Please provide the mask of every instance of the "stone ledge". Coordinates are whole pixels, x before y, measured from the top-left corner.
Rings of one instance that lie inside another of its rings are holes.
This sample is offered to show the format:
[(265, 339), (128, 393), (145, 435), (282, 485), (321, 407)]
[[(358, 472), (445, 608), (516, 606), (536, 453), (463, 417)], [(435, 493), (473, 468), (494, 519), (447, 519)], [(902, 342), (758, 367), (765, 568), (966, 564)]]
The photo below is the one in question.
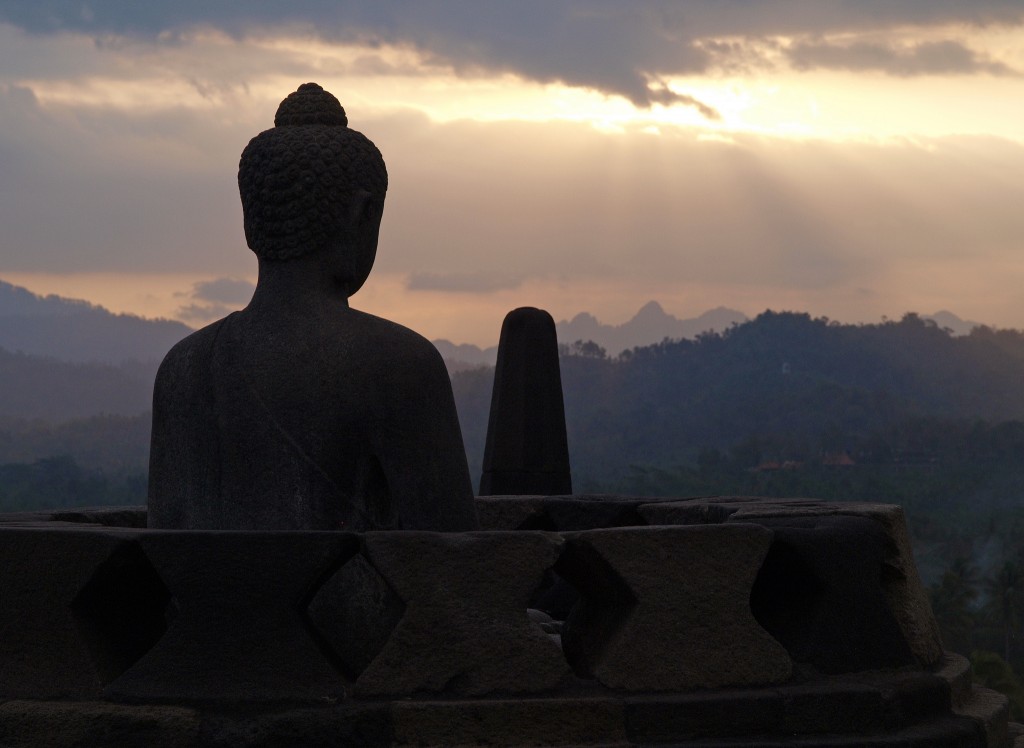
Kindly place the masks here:
[[(894, 702), (907, 697), (904, 674), (875, 673), (861, 678), (834, 678), (815, 683), (764, 689), (732, 689), (685, 694), (618, 696), (610, 694), (561, 698), (353, 701), (318, 707), (251, 707), (231, 710), (90, 702), (9, 701), (0, 705), (0, 745), (11, 748), (83, 745), (114, 748), (190, 746), (205, 748), (296, 745), (423, 746), (630, 746), (671, 745), (683, 747), (856, 746), (999, 748), (1010, 743), (998, 743), (998, 710), (981, 710), (973, 716), (956, 716), (934, 704), (934, 711), (909, 724), (892, 724)], [(934, 699), (934, 689), (925, 688), (918, 699)]]

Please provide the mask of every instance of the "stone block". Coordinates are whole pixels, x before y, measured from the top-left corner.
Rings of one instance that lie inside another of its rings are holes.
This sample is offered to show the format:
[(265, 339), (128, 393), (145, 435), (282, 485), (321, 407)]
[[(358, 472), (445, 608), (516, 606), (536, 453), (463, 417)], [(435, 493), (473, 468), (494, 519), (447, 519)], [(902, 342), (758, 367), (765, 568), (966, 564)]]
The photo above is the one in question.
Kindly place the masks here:
[(998, 748), (1010, 743), (1008, 726), (1009, 718), (1009, 705), (1007, 697), (995, 691), (979, 687), (975, 687), (972, 691), (971, 698), (956, 708), (955, 713), (973, 721), (983, 733), (985, 741), (983, 745), (987, 748)]
[(890, 727), (889, 708), (880, 689), (864, 684), (845, 682), (816, 681), (811, 684), (804, 684), (787, 688), (782, 693), (782, 729), (785, 733), (800, 734), (875, 733), (882, 732)]
[(556, 530), (545, 510), (544, 501), (546, 497), (537, 495), (504, 495), (500, 496), (477, 496), (475, 503), (480, 529), (486, 531), (537, 530)]
[(594, 530), (567, 534), (567, 549), (555, 570), (580, 590), (583, 598), (564, 626), (563, 647), (578, 674), (594, 676), (607, 687), (632, 691), (663, 691), (779, 683), (790, 677), (792, 665), (787, 652), (755, 620), (749, 604), (753, 584), (772, 539), (772, 532), (756, 525), (663, 527)]
[(52, 519), (56, 521), (70, 522), (111, 527), (147, 528), (147, 510), (145, 506), (119, 506), (117, 507), (91, 507), (57, 510), (52, 513)]
[(342, 704), (303, 708), (267, 709), (258, 713), (237, 711), (205, 713), (202, 721), (200, 739), (195, 743), (181, 743), (182, 746), (210, 748), (359, 748), (390, 748), (395, 744), (391, 721), (390, 707), (388, 703), (361, 703), (349, 701)]
[[(856, 503), (827, 503), (791, 502), (743, 506), (730, 515), (728, 522), (756, 523), (775, 529), (788, 526), (796, 528), (827, 527), (831, 516), (835, 534), (840, 532), (841, 517), (848, 517), (855, 523), (861, 520), (859, 537), (874, 539), (869, 542), (880, 553), (878, 574), (872, 573), (870, 579), (872, 586), (878, 579), (879, 589), (913, 658), (919, 665), (928, 666), (938, 663), (943, 655), (940, 634), (925, 590), (916, 569), (902, 508), (895, 505)], [(835, 552), (828, 561), (828, 548), (825, 542), (820, 549), (820, 563), (824, 574), (830, 564), (843, 562)], [(869, 531), (863, 520), (869, 520), (877, 527), (877, 531)], [(847, 594), (855, 594), (852, 589)]]
[(360, 696), (406, 695), (421, 692), (467, 695), (538, 692), (556, 688), (568, 673), (568, 666), (558, 646), (527, 614), (530, 598), (558, 557), (563, 542), (558, 535), (536, 532), (483, 532), (452, 534), (420, 532), (369, 533), (364, 536), (366, 556), (405, 604), (405, 613), (380, 653), (356, 681), (355, 693)]
[(540, 496), (481, 496), (476, 499), (477, 510), (482, 529), (499, 530), (532, 530), (575, 531), (610, 527), (641, 526), (649, 524), (677, 524), (673, 522), (650, 522), (638, 512), (638, 507), (651, 505), (651, 498), (617, 495), (562, 495)]
[(396, 746), (516, 746), (608, 746), (629, 745), (624, 725), (623, 704), (618, 700), (606, 698), (540, 699), (453, 701), (397, 701), (391, 704)]
[(758, 692), (730, 690), (658, 697), (629, 697), (625, 704), (627, 733), (633, 743), (643, 745), (668, 743), (678, 745), (684, 741), (730, 737), (741, 735), (777, 735), (782, 724), (782, 700), (775, 690), (765, 689)]
[(751, 603), (756, 619), (784, 645), (795, 661), (808, 663), (824, 673), (839, 673), (913, 664), (913, 657), (900, 628), (889, 607), (883, 588), (884, 537), (879, 527), (868, 519), (850, 517), (825, 517), (812, 519), (762, 520), (775, 531), (775, 538), (754, 587)]
[(307, 611), (310, 622), (339, 661), (345, 674), (353, 681), (380, 652), (404, 613), (405, 607), (401, 600), (362, 555), (355, 555), (324, 582), (311, 599)]
[[(103, 685), (100, 669), (75, 609), (80, 594), (108, 560), (130, 551), (134, 539), (130, 533), (69, 528), (61, 530), (7, 526), (0, 528), (0, 698), (91, 698), (99, 696)], [(129, 586), (126, 590), (130, 595), (134, 590)]]
[(105, 689), (105, 695), (116, 699), (197, 702), (322, 701), (344, 698), (347, 683), (313, 633), (306, 611), (309, 601), (323, 582), (359, 549), (357, 536), (341, 533), (266, 533), (149, 531), (139, 538), (140, 547), (157, 571), (174, 600), (174, 615), (165, 633), (146, 654)]
[(200, 717), (194, 710), (176, 706), (131, 706), (98, 702), (50, 702), (12, 701), (0, 705), (0, 744), (7, 748), (63, 748), (73, 746), (121, 748), (175, 748), (200, 745)]

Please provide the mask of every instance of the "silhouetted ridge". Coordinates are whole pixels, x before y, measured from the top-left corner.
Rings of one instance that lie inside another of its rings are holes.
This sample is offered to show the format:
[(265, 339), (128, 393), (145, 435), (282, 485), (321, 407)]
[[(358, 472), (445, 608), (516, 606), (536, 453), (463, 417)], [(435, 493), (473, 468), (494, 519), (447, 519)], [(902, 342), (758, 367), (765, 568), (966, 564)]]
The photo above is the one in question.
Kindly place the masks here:
[[(589, 347), (568, 348), (561, 365), (573, 471), (578, 475), (606, 478), (627, 474), (631, 465), (691, 465), (703, 447), (727, 449), (753, 436), (781, 446), (783, 453), (818, 453), (824, 434), (834, 430), (849, 436), (863, 436), (894, 427), (909, 417), (978, 418), (995, 422), (1024, 418), (1024, 332), (977, 327), (967, 336), (955, 337), (914, 313), (901, 320), (869, 325), (845, 325), (799, 313), (766, 312), (754, 320), (719, 333), (636, 348), (615, 359)], [(487, 371), (456, 373), (453, 382), (473, 469), (477, 469), (485, 424), (489, 377)]]
[(50, 356), (68, 361), (117, 363), (127, 360), (147, 361), (161, 358), (172, 345), (191, 332), (191, 328), (179, 322), (168, 320), (154, 320), (126, 314), (116, 314), (85, 301), (68, 299), (53, 295), (44, 297), (0, 280), (0, 347), (28, 354)]

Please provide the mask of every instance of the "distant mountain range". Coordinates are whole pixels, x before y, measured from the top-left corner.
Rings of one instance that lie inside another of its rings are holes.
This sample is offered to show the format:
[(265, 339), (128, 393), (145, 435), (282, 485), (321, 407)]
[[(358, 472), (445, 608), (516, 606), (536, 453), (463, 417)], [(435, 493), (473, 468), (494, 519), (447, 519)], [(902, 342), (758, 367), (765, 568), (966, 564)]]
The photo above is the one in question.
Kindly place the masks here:
[[(900, 320), (852, 326), (795, 312), (764, 312), (759, 317), (716, 334), (634, 349), (629, 357), (601, 356), (590, 350), (571, 350), (560, 359), (570, 451), (574, 474), (613, 481), (629, 474), (632, 465), (664, 467), (692, 463), (703, 448), (729, 450), (753, 436), (779, 460), (868, 445), (872, 438), (903, 433), (904, 424), (915, 418), (962, 419), (968, 429), (977, 418), (993, 423), (1024, 419), (1024, 331), (980, 329), (965, 336), (948, 332), (962, 327), (959, 321), (941, 317), (944, 322), (909, 313)], [(489, 412), (492, 372), (483, 368), (453, 373), (453, 388), (473, 475), (479, 475)], [(900, 449), (929, 449), (927, 440)], [(969, 439), (960, 448), (970, 452)]]
[[(102, 413), (133, 415), (147, 409), (156, 366), (169, 348), (192, 330), (180, 322), (113, 313), (97, 305), (52, 295), (42, 296), (0, 280), (0, 417), (44, 418), (53, 422)], [(594, 341), (614, 357), (622, 351), (671, 339), (692, 339), (704, 331), (722, 331), (748, 319), (741, 312), (721, 307), (691, 319), (680, 319), (668, 313), (654, 300), (643, 306), (633, 318), (620, 325), (604, 324), (586, 311), (555, 325), (560, 343), (570, 346), (577, 341)], [(493, 365), (498, 348), (434, 341), (452, 372), (483, 365)], [(976, 325), (945, 311), (925, 318), (962, 335)]]
[[(593, 341), (614, 357), (624, 351), (669, 340), (692, 339), (705, 332), (721, 332), (732, 326), (747, 322), (749, 318), (741, 312), (725, 307), (717, 307), (694, 318), (680, 319), (666, 312), (658, 302), (652, 300), (646, 304), (628, 321), (620, 325), (603, 324), (590, 312), (582, 312), (570, 319), (556, 322), (556, 332), (559, 343), (570, 346), (577, 341)], [(454, 372), (482, 365), (493, 366), (497, 356), (497, 346), (483, 348), (470, 344), (455, 344), (445, 338), (432, 341), (448, 364), (450, 372)], [(961, 319), (953, 313), (944, 310), (931, 315), (922, 315), (922, 319), (933, 320), (940, 329), (948, 329), (956, 336), (967, 334), (981, 323)]]
[(192, 332), (191, 328), (178, 321), (149, 319), (127, 314), (115, 314), (102, 307), (85, 302), (52, 295), (43, 297), (15, 285), (0, 280), (0, 347), (8, 351), (56, 358), (66, 361), (117, 364), (127, 361), (159, 361), (176, 342)]
[[(658, 302), (650, 301), (642, 307), (632, 319), (620, 325), (603, 324), (590, 312), (581, 312), (570, 320), (563, 320), (556, 323), (557, 338), (561, 344), (570, 345), (578, 341), (594, 341), (614, 357), (625, 350), (660, 342), (667, 338), (672, 339), (693, 338), (702, 332), (723, 330), (734, 324), (741, 324), (749, 319), (743, 313), (723, 307), (710, 310), (693, 319), (680, 319), (666, 312)], [(443, 339), (432, 341), (453, 371), (469, 366), (494, 365), (498, 347), (481, 348), (470, 344), (458, 344)]]
[(748, 320), (747, 316), (738, 311), (722, 307), (715, 308), (691, 319), (680, 319), (666, 312), (658, 302), (650, 301), (642, 307), (632, 319), (618, 326), (600, 323), (591, 313), (582, 312), (569, 321), (560, 321), (556, 326), (559, 342), (570, 344), (579, 341), (592, 341), (606, 349), (609, 354), (615, 356), (625, 350), (661, 342), (666, 339), (691, 339), (704, 332), (720, 332), (735, 324), (740, 324)]

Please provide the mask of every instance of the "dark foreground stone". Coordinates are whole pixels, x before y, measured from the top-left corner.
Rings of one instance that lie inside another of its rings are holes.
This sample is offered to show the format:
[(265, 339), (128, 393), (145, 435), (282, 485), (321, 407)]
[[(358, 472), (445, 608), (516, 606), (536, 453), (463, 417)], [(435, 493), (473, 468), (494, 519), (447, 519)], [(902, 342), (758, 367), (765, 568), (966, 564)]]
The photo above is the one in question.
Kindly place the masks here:
[[(994, 748), (1008, 745), (1005, 698), (975, 688), (958, 714), (950, 711), (950, 685), (940, 668), (924, 676), (895, 673), (871, 673), (761, 689), (725, 689), (678, 694), (620, 696), (612, 693), (582, 693), (572, 698), (417, 699), (371, 702), (349, 701), (315, 707), (269, 707), (256, 711), (82, 702), (10, 701), (0, 705), (0, 744), (8, 748), (39, 748), (49, 746), (241, 748), (283, 748), (305, 746), (595, 746), (768, 747), (861, 746), (868, 748)], [(966, 665), (960, 657), (945, 669), (956, 673)]]
[[(486, 498), (488, 522), (517, 526), (536, 517), (560, 531), (404, 532), (247, 532), (151, 530), (140, 527), (140, 510), (49, 512), (0, 517), (0, 746), (320, 746), (450, 745), (737, 746), (978, 746), (1008, 748), (1023, 730), (1007, 721), (1007, 698), (972, 685), (967, 660), (942, 654), (897, 507), (735, 498), (655, 502), (638, 497), (554, 497)], [(534, 608), (553, 577), (576, 596), (567, 616), (553, 620)]]

